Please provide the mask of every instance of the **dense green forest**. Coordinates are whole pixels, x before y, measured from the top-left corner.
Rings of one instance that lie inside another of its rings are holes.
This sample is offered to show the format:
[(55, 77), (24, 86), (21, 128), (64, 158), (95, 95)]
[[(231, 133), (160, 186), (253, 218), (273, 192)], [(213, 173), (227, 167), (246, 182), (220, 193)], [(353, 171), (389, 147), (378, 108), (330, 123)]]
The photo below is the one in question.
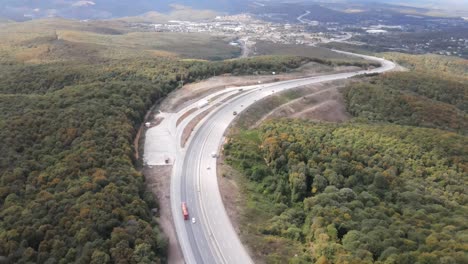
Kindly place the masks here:
[[(467, 263), (466, 216), (468, 211), (465, 187), (468, 180), (468, 141), (465, 136), (440, 130), (390, 125), (355, 124), (351, 125), (317, 124), (300, 121), (283, 120), (269, 122), (252, 131), (242, 131), (234, 136), (225, 147), (227, 162), (247, 176), (247, 206), (243, 217), (249, 219), (246, 228), (256, 236), (253, 249), (270, 263), (399, 263)], [(289, 245), (293, 245), (290, 252), (278, 253)]]
[[(294, 120), (271, 120), (252, 130), (245, 127), (233, 131), (225, 148), (226, 162), (243, 176), (226, 172), (226, 176), (235, 178), (245, 199), (242, 203), (241, 217), (242, 237), (257, 257), (267, 263), (384, 263), (391, 264), (468, 263), (468, 248), (466, 216), (468, 212), (466, 189), (468, 181), (468, 84), (466, 76), (468, 65), (466, 60), (431, 55), (417, 56), (386, 52), (385, 57), (390, 58), (405, 66), (410, 71), (386, 73), (376, 76), (358, 76), (342, 90), (348, 112), (355, 117), (349, 122), (342, 124), (323, 124)], [(240, 124), (249, 117), (240, 116)]]
[(351, 114), (364, 120), (373, 121), (389, 122), (397, 124), (419, 126), (444, 129), (466, 134), (468, 130), (468, 83), (454, 78), (445, 78), (422, 72), (413, 71), (409, 72), (395, 72), (372, 78), (367, 82), (360, 82), (350, 85), (343, 91), (346, 101), (348, 110)]
[[(147, 110), (156, 102), (185, 83), (224, 73), (247, 74), (290, 70), (310, 60), (296, 57), (268, 57), (213, 62), (183, 59), (172, 56), (142, 56), (141, 50), (122, 49), (125, 55), (105, 53), (106, 47), (33, 35), (45, 33), (38, 28), (51, 28), (38, 22), (32, 31), (23, 25), (15, 24), (13, 28), (23, 26), (15, 34), (7, 32), (1, 37), (0, 50), (0, 170), (0, 262), (19, 263), (162, 263), (166, 261), (166, 241), (151, 214), (151, 209), (158, 207), (150, 192), (146, 191), (144, 177), (136, 170), (132, 147), (133, 140)], [(113, 53), (121, 48), (113, 46)], [(3, 33), (11, 28), (0, 28)], [(65, 22), (73, 26), (79, 23)]]

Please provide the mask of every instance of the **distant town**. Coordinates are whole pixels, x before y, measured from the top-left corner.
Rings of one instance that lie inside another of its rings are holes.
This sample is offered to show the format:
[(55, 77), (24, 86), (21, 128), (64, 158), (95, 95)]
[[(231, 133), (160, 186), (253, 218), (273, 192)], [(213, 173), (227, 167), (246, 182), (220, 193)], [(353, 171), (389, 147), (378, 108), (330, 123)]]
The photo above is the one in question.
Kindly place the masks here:
[[(281, 44), (292, 44), (314, 46), (334, 42), (340, 42), (357, 45), (365, 45), (375, 47), (376, 51), (395, 51), (420, 54), (425, 53), (431, 53), (468, 58), (468, 28), (468, 21), (460, 19), (433, 18), (423, 25), (419, 24), (403, 23), (399, 26), (394, 23), (382, 24), (382, 20), (377, 19), (369, 20), (364, 20), (358, 23), (353, 23), (340, 21), (334, 22), (323, 22), (311, 19), (310, 11), (306, 11), (301, 15), (296, 17), (296, 21), (290, 19), (278, 22), (272, 14), (242, 14), (227, 16), (219, 16), (211, 20), (196, 22), (185, 20), (172, 20), (165, 23), (132, 23), (132, 27), (142, 28), (153, 31), (162, 32), (205, 33), (217, 36), (233, 38), (231, 45), (240, 46), (246, 49), (254, 45), (256, 41), (266, 41)], [(418, 18), (408, 16), (413, 20)]]
[[(200, 22), (178, 21), (170, 21), (164, 24), (154, 24), (154, 30), (161, 32), (189, 32), (208, 33), (220, 36), (233, 37), (237, 37), (240, 39), (246, 39), (268, 41), (275, 43), (288, 44), (296, 44), (315, 45), (318, 43), (327, 43), (332, 41), (349, 39), (352, 35), (348, 33), (341, 33), (311, 32), (307, 30), (308, 24), (304, 23), (300, 24), (280, 23), (274, 23), (256, 19), (252, 16), (247, 14), (227, 16), (217, 16), (213, 21)], [(232, 42), (233, 45), (240, 45), (241, 43)]]

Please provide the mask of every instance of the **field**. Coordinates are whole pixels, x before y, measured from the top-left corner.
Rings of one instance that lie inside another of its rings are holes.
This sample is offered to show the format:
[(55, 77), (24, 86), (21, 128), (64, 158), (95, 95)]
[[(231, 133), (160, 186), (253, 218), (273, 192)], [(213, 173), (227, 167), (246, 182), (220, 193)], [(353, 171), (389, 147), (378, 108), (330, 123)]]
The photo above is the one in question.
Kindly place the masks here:
[[(38, 21), (19, 23), (11, 23), (0, 25), (0, 34), (2, 41), (0, 45), (0, 60), (21, 60), (26, 62), (51, 61), (62, 61), (72, 59), (92, 58), (102, 60), (130, 58), (136, 57), (154, 58), (163, 56), (202, 59), (219, 60), (237, 57), (240, 53), (240, 49), (229, 45), (229, 39), (223, 39), (203, 34), (142, 32), (132, 28), (127, 23), (120, 21), (80, 22), (61, 19), (46, 19)], [(15, 58), (11, 57), (13, 53)]]
[(319, 58), (336, 62), (367, 62), (363, 59), (333, 52), (328, 49), (319, 47), (308, 46), (304, 45), (281, 44), (269, 42), (261, 41), (256, 43), (255, 48), (255, 53), (259, 55), (290, 55), (308, 57), (315, 58)]
[(162, 23), (167, 22), (171, 20), (187, 20), (188, 17), (190, 17), (190, 21), (195, 21), (211, 19), (215, 18), (220, 13), (210, 10), (206, 10), (194, 9), (183, 5), (171, 4), (172, 11), (168, 13), (162, 13), (151, 11), (142, 15), (138, 16), (118, 18), (117, 21), (122, 21), (136, 23)]
[(136, 32), (120, 35), (105, 35), (99, 34), (68, 31), (57, 31), (58, 38), (67, 41), (79, 43), (88, 43), (98, 45), (104, 45), (111, 47), (115, 50), (135, 49), (155, 55), (160, 56), (167, 52), (168, 55), (199, 59), (219, 60), (237, 57), (240, 53), (238, 48), (228, 45), (229, 39), (222, 39), (205, 34), (191, 33)]

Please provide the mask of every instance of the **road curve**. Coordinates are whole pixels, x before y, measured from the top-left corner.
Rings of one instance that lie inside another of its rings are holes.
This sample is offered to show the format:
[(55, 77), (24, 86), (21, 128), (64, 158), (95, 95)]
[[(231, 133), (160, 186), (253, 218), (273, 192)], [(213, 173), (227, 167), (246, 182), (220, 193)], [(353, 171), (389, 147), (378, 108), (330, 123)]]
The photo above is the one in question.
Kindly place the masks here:
[[(219, 149), (223, 142), (223, 136), (230, 123), (234, 120), (234, 110), (239, 113), (257, 101), (274, 93), (310, 84), (349, 78), (354, 76), (363, 74), (380, 73), (394, 69), (396, 65), (392, 62), (379, 58), (339, 51), (337, 52), (360, 57), (381, 63), (381, 67), (375, 69), (352, 72), (310, 77), (268, 84), (229, 88), (211, 95), (186, 107), (175, 115), (178, 117), (197, 106), (201, 100), (212, 100), (208, 106), (192, 113), (177, 126), (174, 117), (170, 130), (174, 131), (175, 142), (177, 142), (177, 148), (171, 181), (171, 208), (178, 238), (186, 263), (252, 263), (250, 256), (242, 244), (229, 219), (224, 207), (218, 185), (216, 171), (216, 158), (211, 157), (213, 152), (219, 153)], [(213, 107), (212, 111), (198, 123), (184, 149), (180, 146), (183, 128), (194, 118), (209, 107)], [(190, 218), (196, 218), (196, 223), (184, 220), (181, 210), (181, 202), (187, 202)]]

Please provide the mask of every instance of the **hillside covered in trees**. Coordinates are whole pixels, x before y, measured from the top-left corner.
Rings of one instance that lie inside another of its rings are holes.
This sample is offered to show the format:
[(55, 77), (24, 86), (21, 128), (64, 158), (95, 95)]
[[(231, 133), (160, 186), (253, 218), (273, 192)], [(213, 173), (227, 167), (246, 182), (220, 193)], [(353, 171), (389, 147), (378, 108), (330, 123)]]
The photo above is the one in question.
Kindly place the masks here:
[[(254, 252), (263, 252), (268, 263), (289, 261), (295, 263), (466, 263), (466, 215), (468, 211), (465, 188), (468, 178), (468, 140), (465, 136), (439, 130), (388, 125), (349, 125), (317, 124), (300, 121), (283, 121), (267, 122), (257, 130), (241, 132), (224, 147), (228, 162), (248, 177), (248, 204), (244, 217), (263, 220), (252, 222), (247, 231), (257, 234)], [(291, 251), (283, 255), (274, 250), (288, 245), (295, 245)]]
[(440, 77), (424, 72), (411, 71), (390, 73), (370, 79), (369, 82), (359, 82), (348, 86), (343, 92), (348, 110), (352, 115), (365, 120), (372, 121), (387, 122), (404, 125), (410, 125), (443, 129), (467, 134), (468, 130), (468, 83), (458, 79)]
[[(150, 209), (158, 207), (150, 192), (146, 191), (144, 177), (135, 168), (136, 161), (133, 155), (132, 142), (145, 114), (152, 105), (182, 84), (225, 73), (243, 74), (267, 71), (283, 71), (300, 66), (308, 60), (295, 57), (270, 57), (212, 62), (186, 59), (187, 55), (175, 56), (162, 56), (163, 52), (126, 49), (87, 42), (74, 42), (53, 37), (53, 30), (42, 31), (37, 28), (51, 29), (52, 21), (38, 22), (31, 29), (14, 23), (15, 34), (8, 32), (8, 27), (1, 27), (0, 62), (0, 229), (0, 262), (23, 263), (164, 263), (167, 242), (154, 220)], [(82, 23), (63, 22), (56, 27), (83, 27)], [(99, 27), (99, 33), (111, 30)], [(37, 37), (34, 33), (46, 35)]]
[(234, 176), (245, 198), (240, 212), (242, 236), (256, 257), (268, 263), (377, 263), (383, 264), (468, 263), (466, 252), (468, 246), (466, 216), (468, 212), (466, 189), (468, 182), (468, 83), (466, 77), (468, 70), (466, 60), (430, 55), (422, 56), (388, 53), (384, 56), (393, 59), (408, 68), (408, 72), (395, 72), (374, 76), (358, 76), (342, 90), (347, 111), (354, 117), (350, 122), (341, 124), (324, 124), (294, 120), (271, 120), (252, 130), (244, 128), (234, 131), (225, 147), (226, 162), (244, 176)]
[(420, 73), (433, 74), (431, 75), (436, 76), (453, 79), (468, 81), (468, 60), (461, 58), (446, 56), (432, 54), (420, 55), (413, 55), (401, 53), (382, 53), (381, 55), (388, 59), (394, 60), (399, 64), (413, 71)]

